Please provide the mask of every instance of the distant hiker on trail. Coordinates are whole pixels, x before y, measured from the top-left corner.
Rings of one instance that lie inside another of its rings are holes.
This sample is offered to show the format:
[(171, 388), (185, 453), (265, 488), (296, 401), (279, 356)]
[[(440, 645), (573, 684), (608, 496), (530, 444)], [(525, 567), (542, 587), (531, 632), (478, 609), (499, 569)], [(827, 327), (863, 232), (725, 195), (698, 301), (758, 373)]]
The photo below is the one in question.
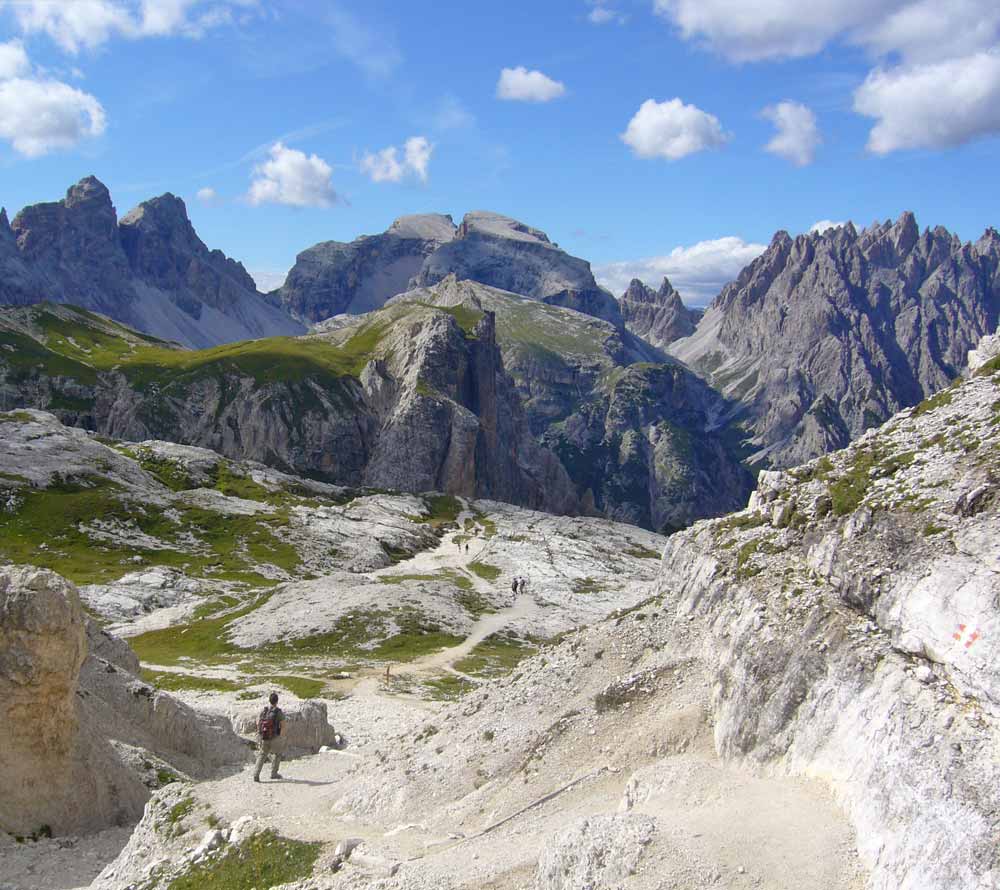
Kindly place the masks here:
[(512, 584), (511, 586), (512, 592), (515, 596), (518, 594), (519, 582), (520, 579), (516, 576), (512, 580)]
[(257, 729), (259, 741), (259, 751), (253, 779), (259, 783), (261, 770), (269, 754), (272, 758), (271, 779), (278, 779), (282, 778), (278, 771), (281, 759), (283, 743), (280, 737), (283, 723), (285, 718), (283, 711), (277, 706), (278, 694), (272, 691), (269, 698), (270, 705), (264, 707), (257, 721)]
[(518, 588), (517, 592), (522, 595), (526, 592), (527, 579), (523, 576), (518, 579), (519, 581)]

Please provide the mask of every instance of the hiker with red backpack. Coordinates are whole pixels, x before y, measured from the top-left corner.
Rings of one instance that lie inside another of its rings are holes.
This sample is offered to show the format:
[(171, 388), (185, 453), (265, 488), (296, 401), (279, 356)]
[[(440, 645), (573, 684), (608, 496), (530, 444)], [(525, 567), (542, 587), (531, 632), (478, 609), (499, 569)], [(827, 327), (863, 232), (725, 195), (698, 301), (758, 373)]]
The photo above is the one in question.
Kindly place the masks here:
[(272, 692), (269, 698), (269, 705), (264, 707), (257, 722), (257, 729), (259, 741), (259, 753), (253, 778), (255, 782), (259, 782), (262, 769), (269, 754), (272, 758), (271, 779), (278, 779), (282, 778), (278, 771), (281, 759), (282, 741), (280, 737), (283, 722), (285, 718), (282, 710), (277, 706), (278, 698), (277, 693)]

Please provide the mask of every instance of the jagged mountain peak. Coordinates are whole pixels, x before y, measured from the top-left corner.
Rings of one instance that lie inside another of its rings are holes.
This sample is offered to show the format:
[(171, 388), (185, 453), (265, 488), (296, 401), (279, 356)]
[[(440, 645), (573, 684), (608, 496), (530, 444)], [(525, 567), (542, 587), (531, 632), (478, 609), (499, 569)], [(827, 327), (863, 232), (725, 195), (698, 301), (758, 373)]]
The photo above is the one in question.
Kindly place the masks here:
[(665, 275), (659, 289), (655, 291), (639, 279), (633, 279), (620, 300), (622, 315), (627, 329), (656, 348), (664, 349), (675, 340), (692, 335), (700, 312), (686, 308), (680, 295)]
[(167, 193), (145, 200), (127, 213), (120, 221), (121, 226), (135, 224), (148, 216), (153, 216), (165, 222), (169, 222), (173, 224), (190, 225), (187, 209), (183, 199), (167, 191)]
[(745, 410), (757, 460), (784, 467), (843, 445), (900, 409), (941, 389), (961, 371), (968, 350), (995, 327), (1000, 313), (1000, 240), (991, 235), (970, 246), (940, 226), (920, 233), (914, 213), (905, 210), (895, 221), (876, 222), (856, 236), (844, 227), (790, 241), (783, 232), (716, 298), (696, 334), (670, 347), (673, 354), (700, 370)]
[(107, 187), (96, 176), (90, 175), (82, 179), (67, 190), (64, 203), (67, 208), (85, 204), (105, 204), (112, 207), (111, 195)]

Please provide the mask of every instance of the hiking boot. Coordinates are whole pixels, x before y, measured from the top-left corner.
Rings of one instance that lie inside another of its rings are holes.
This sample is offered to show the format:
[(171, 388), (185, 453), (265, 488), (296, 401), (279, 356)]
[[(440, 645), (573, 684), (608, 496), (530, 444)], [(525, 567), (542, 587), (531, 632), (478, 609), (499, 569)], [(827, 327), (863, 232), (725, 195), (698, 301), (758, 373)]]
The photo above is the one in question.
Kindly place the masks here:
[(270, 778), (273, 780), (277, 779), (281, 779), (284, 777), (279, 773), (274, 773), (276, 774), (272, 774)]
[(253, 777), (253, 781), (259, 784), (260, 780), (259, 776), (255, 775)]

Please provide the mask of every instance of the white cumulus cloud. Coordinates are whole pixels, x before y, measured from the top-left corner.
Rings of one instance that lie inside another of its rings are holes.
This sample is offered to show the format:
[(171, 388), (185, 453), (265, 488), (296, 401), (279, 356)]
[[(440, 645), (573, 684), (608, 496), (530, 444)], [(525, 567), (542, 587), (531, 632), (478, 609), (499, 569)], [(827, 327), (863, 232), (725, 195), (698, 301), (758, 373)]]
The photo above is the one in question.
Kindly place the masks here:
[(332, 182), (332, 169), (323, 159), (314, 154), (309, 155), (278, 142), (269, 149), (270, 159), (254, 167), (252, 183), (247, 197), (251, 204), (275, 203), (298, 207), (327, 207), (335, 203), (337, 198)]
[(0, 7), (10, 7), (21, 30), (26, 34), (45, 33), (66, 51), (75, 55), (82, 49), (94, 49), (117, 35), (129, 39), (177, 34), (198, 39), (211, 28), (232, 20), (232, 8), (254, 6), (253, 0), (146, 0), (127, 2), (120, 0), (0, 0)]
[(8, 140), (17, 152), (27, 157), (38, 157), (53, 151), (72, 147), (83, 138), (97, 136), (104, 132), (107, 117), (101, 104), (94, 96), (60, 82), (14, 78), (0, 82), (0, 139)]
[(218, 195), (215, 189), (211, 187), (203, 187), (196, 192), (196, 198), (201, 202), (207, 204), (212, 204), (216, 202), (218, 198)]
[(258, 290), (263, 293), (267, 293), (280, 287), (284, 284), (287, 276), (287, 272), (265, 269), (252, 269), (248, 271), (255, 283)]
[(537, 70), (529, 70), (523, 66), (512, 68), (503, 68), (496, 87), (496, 97), (502, 100), (515, 101), (547, 102), (563, 96), (567, 92), (564, 84), (551, 78)]
[(725, 284), (735, 279), (743, 268), (760, 255), (766, 248), (765, 244), (748, 243), (735, 236), (728, 236), (715, 239), (702, 241), (690, 246), (677, 246), (664, 255), (595, 266), (594, 273), (598, 282), (616, 294), (623, 294), (632, 278), (638, 278), (654, 288), (659, 286), (664, 276), (668, 277), (673, 285), (687, 302), (694, 305), (704, 305), (717, 295)]
[(814, 159), (816, 149), (821, 142), (815, 115), (806, 105), (790, 101), (783, 101), (763, 109), (762, 114), (776, 126), (777, 134), (765, 145), (765, 150), (791, 161), (798, 166), (809, 165)]
[(427, 182), (429, 164), (434, 147), (424, 136), (415, 136), (406, 140), (401, 152), (397, 147), (391, 146), (374, 153), (366, 153), (361, 159), (359, 168), (375, 182), (399, 182), (411, 174), (423, 182)]
[(846, 225), (846, 221), (841, 221), (821, 220), (814, 223), (809, 230), (810, 233), (823, 233), (830, 229), (835, 229)]
[(876, 119), (868, 141), (869, 150), (880, 155), (906, 148), (945, 148), (1000, 131), (997, 98), (996, 58), (1000, 50), (1000, 4), (995, 0), (816, 0), (804, 4), (796, 0), (654, 0), (654, 11), (675, 25), (683, 38), (698, 41), (734, 62), (809, 56), (837, 41), (865, 48), (878, 63), (854, 96), (855, 111)]
[(27, 54), (21, 42), (16, 39), (0, 44), (0, 80), (8, 79), (19, 76), (28, 72), (30, 66)]
[(652, 99), (646, 100), (632, 118), (621, 138), (641, 158), (664, 158), (676, 160), (696, 152), (721, 146), (729, 140), (730, 136), (724, 132), (717, 117), (702, 110), (691, 104), (684, 104), (680, 98), (676, 98), (659, 103)]
[(906, 63), (924, 63), (966, 56), (996, 45), (1000, 36), (1000, 5), (993, 0), (911, 0), (897, 5), (897, 8), (868, 27), (855, 32), (853, 39), (877, 54), (886, 56), (897, 52)]
[(741, 0), (654, 0), (654, 11), (676, 24), (685, 39), (699, 39), (732, 61), (752, 61), (769, 58), (799, 57), (814, 54), (840, 33), (872, 22), (899, 6), (901, 0), (814, 0), (808, 4), (795, 0), (756, 0), (752, 4)]
[(877, 121), (869, 136), (867, 148), (874, 153), (883, 155), (896, 150), (920, 148), (939, 149), (958, 145), (980, 137), (1000, 132), (1000, 51), (978, 53), (970, 57), (922, 65), (874, 70), (854, 94), (854, 110)]

